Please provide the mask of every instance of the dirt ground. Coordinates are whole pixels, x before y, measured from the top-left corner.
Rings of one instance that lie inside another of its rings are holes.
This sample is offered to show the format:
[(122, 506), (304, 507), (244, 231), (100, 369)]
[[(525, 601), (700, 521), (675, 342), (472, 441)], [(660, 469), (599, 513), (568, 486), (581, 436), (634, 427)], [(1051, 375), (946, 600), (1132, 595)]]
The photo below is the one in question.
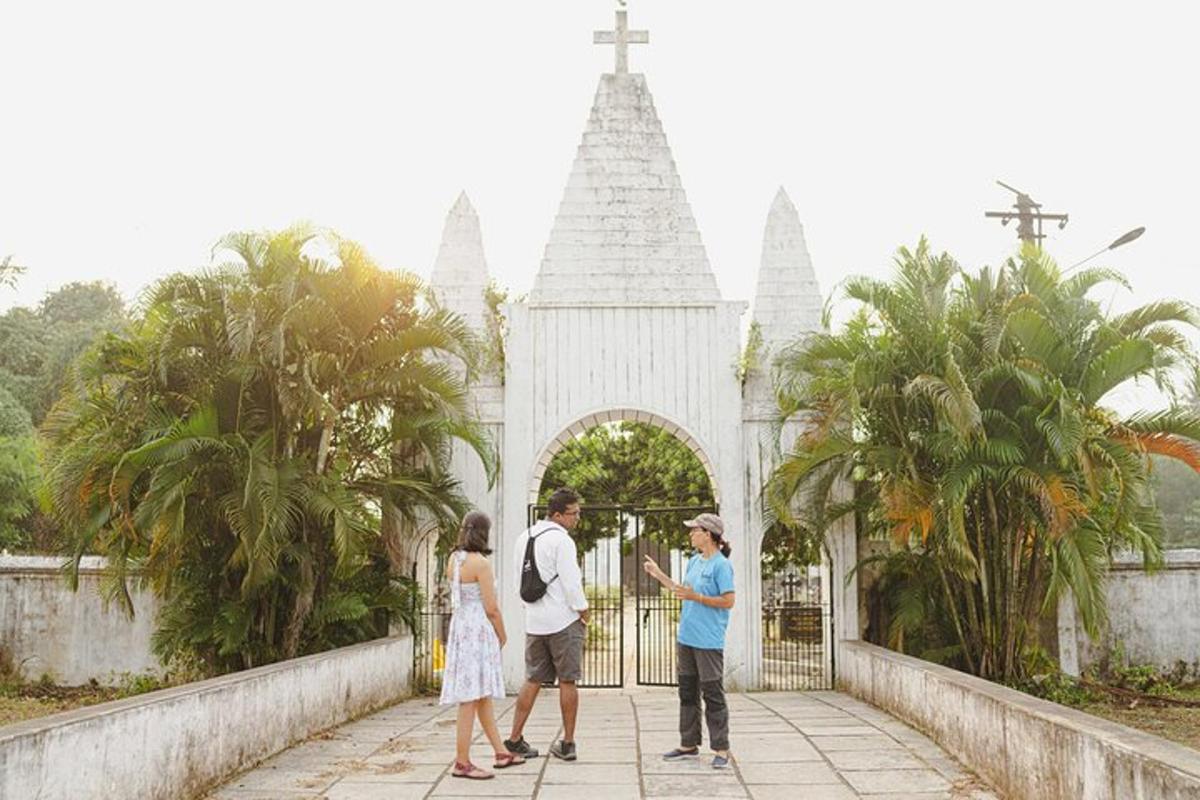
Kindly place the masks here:
[(1103, 702), (1090, 704), (1081, 708), (1086, 712), (1098, 716), (1163, 737), (1195, 749), (1200, 750), (1200, 708), (1162, 707), (1139, 706), (1132, 709)]
[(122, 696), (121, 690), (101, 687), (69, 687), (47, 686), (38, 684), (22, 685), (0, 685), (0, 726), (112, 700)]

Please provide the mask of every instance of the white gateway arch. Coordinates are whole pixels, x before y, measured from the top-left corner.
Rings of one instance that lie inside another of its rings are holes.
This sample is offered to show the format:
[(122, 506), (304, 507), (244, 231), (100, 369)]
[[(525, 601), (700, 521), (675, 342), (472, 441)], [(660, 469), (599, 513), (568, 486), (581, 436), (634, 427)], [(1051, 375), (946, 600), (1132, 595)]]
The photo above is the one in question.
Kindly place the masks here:
[[(761, 684), (763, 653), (759, 549), (764, 526), (758, 497), (764, 476), (778, 459), (771, 423), (774, 412), (768, 377), (760, 371), (744, 379), (738, 374), (745, 303), (722, 299), (644, 75), (628, 73), (624, 44), (649, 37), (624, 29), (624, 12), (618, 12), (617, 31), (597, 33), (597, 40), (617, 43), (616, 71), (602, 75), (529, 300), (504, 306), (507, 329), (503, 375), (489, 375), (473, 389), (478, 409), (498, 445), (502, 478), (489, 489), (476, 457), (464, 448), (456, 456), (456, 468), (472, 501), (499, 522), (495, 556), (506, 625), (519, 634), (524, 616), (511, 576), (512, 544), (526, 525), (527, 512), (550, 460), (567, 441), (595, 424), (632, 419), (665, 428), (692, 450), (707, 470), (724, 519), (734, 532), (737, 596), (727, 640), (727, 682), (731, 687), (754, 688)], [(821, 298), (796, 210), (781, 188), (768, 214), (753, 319), (767, 354), (820, 325)], [(464, 193), (449, 214), (431, 283), (443, 302), (483, 330), (487, 313), (484, 296), (488, 275), (477, 214)], [(834, 614), (857, 620), (852, 589), (835, 579)], [(515, 689), (523, 678), (522, 647), (505, 648), (506, 680)]]

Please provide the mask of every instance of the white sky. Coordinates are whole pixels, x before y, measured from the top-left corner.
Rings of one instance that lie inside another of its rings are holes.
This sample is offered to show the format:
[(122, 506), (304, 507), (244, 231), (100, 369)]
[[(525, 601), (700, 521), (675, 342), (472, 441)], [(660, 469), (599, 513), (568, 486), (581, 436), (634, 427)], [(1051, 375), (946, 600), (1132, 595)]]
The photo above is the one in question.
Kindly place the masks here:
[[(518, 294), (530, 289), (601, 73), (612, 69), (612, 47), (591, 45), (592, 30), (611, 28), (613, 4), (607, 0), (360, 2), (61, 3), (12, 1), (0, 5), (0, 253), (30, 267), (16, 291), (0, 288), (0, 307), (36, 303), (47, 290), (72, 280), (108, 278), (130, 299), (158, 275), (207, 263), (212, 242), (227, 231), (311, 220), (361, 241), (384, 265), (429, 274), (446, 212), (463, 188), (479, 210), (491, 273)], [(1028, 192), (1048, 210), (1072, 215), (1066, 230), (1052, 229), (1048, 245), (1063, 264), (1072, 264), (1138, 224), (1149, 228), (1142, 239), (1095, 262), (1127, 272), (1136, 292), (1116, 299), (1117, 308), (1168, 295), (1200, 302), (1194, 236), (1199, 184), (1196, 19), (1188, 4), (1067, 2), (812, 2), (630, 0), (630, 27), (651, 30), (651, 44), (631, 46), (631, 69), (646, 74), (720, 286), (728, 299), (751, 299), (766, 214), (777, 186), (785, 185), (801, 216), (823, 292), (851, 273), (888, 274), (894, 249), (925, 234), (969, 268), (1000, 261), (1015, 249), (1015, 230), (982, 216), (1012, 203), (997, 177)]]

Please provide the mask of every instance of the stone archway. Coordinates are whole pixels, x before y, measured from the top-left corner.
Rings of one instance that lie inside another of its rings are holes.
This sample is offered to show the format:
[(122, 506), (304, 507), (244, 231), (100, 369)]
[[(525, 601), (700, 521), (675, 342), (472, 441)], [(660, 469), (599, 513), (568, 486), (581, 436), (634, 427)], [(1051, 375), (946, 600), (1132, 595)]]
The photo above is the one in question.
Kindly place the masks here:
[[(641, 570), (641, 560), (648, 555), (677, 580), (682, 580), (689, 552), (675, 539), (684, 539), (682, 522), (700, 513), (719, 509), (720, 496), (717, 470), (704, 442), (686, 426), (662, 414), (629, 405), (590, 411), (563, 425), (536, 453), (530, 469), (526, 498), (531, 520), (545, 513), (541, 492), (546, 474), (570, 443), (597, 427), (619, 423), (637, 423), (666, 434), (686, 452), (702, 470), (712, 498), (700, 505), (683, 507), (660, 502), (647, 505), (620, 503), (613, 497), (587, 497), (586, 487), (572, 486), (583, 491), (584, 527), (575, 532), (584, 586), (593, 615), (584, 651), (582, 687), (615, 688), (636, 684), (673, 685), (676, 628), (680, 601), (662, 597), (661, 587)], [(586, 531), (588, 521), (599, 526)]]
[(536, 503), (543, 476), (555, 457), (571, 440), (598, 425), (620, 422), (637, 422), (653, 426), (669, 433), (688, 448), (704, 468), (716, 503), (720, 504), (720, 488), (712, 461), (704, 444), (683, 425), (657, 413), (633, 408), (615, 408), (589, 412), (565, 427), (543, 447), (534, 463), (525, 502), (531, 505)]

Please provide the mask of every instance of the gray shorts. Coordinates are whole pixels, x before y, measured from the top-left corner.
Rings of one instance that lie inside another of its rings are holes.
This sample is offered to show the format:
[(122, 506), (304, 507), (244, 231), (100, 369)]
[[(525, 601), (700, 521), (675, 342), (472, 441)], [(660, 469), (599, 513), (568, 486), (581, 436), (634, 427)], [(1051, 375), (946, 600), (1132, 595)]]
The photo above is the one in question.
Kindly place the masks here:
[(547, 635), (526, 634), (525, 645), (526, 679), (547, 684), (556, 681), (569, 683), (577, 682), (581, 678), (583, 649), (586, 636), (586, 627), (580, 619), (560, 631)]

